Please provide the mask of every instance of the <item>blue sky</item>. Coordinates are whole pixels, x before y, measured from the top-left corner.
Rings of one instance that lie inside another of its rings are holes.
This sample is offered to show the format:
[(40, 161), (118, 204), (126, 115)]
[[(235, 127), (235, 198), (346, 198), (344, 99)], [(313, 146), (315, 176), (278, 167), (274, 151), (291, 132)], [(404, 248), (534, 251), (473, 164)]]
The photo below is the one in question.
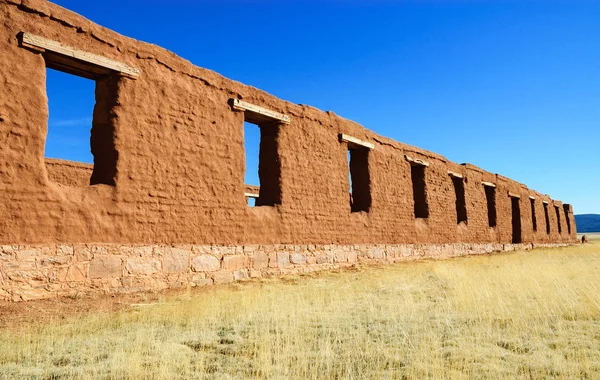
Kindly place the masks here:
[[(84, 2), (77, 0), (59, 0), (55, 2), (124, 35), (163, 46), (194, 63), (292, 102), (308, 104), (356, 121), (380, 134), (442, 154), (454, 162), (468, 162), (514, 179), (564, 202), (573, 204), (576, 213), (600, 213), (600, 48), (600, 1), (496, 1), (492, 0), (352, 1), (120, 1)], [(89, 139), (94, 82), (74, 77), (65, 83), (61, 73), (48, 72), (50, 111), (47, 156), (91, 162)], [(248, 183), (256, 183), (255, 169), (247, 174)], [(254, 152), (247, 166), (255, 168)], [(256, 145), (256, 132), (249, 140)], [(69, 97), (84, 92), (90, 96)]]

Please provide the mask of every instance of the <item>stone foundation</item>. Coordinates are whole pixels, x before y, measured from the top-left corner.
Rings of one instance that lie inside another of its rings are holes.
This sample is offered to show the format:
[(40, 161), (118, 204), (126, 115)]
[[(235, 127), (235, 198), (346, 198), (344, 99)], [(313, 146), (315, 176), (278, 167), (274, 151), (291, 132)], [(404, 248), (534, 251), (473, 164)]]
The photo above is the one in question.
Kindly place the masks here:
[(179, 288), (222, 284), (256, 278), (343, 268), (360, 263), (389, 263), (426, 258), (440, 258), (516, 250), (529, 250), (533, 248), (565, 246), (569, 244), (454, 244), (342, 245), (261, 245), (227, 246), (184, 245), (178, 246), (154, 245), (119, 245), (99, 244), (42, 246), (38, 245), (14, 245), (0, 246), (0, 300), (21, 301), (70, 296), (163, 290), (170, 288)]

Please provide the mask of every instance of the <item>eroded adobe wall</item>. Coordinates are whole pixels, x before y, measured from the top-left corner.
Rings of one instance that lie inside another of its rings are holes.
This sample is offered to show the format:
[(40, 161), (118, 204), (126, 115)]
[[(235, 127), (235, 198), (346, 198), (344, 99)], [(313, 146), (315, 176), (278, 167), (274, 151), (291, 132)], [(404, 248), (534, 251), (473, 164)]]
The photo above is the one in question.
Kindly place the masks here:
[[(293, 104), (194, 65), (161, 48), (121, 36), (53, 4), (39, 0), (24, 1), (4, 0), (0, 2), (0, 189), (0, 244), (82, 243), (239, 245), (304, 244), (396, 244), (461, 242), (506, 244), (513, 241), (510, 194), (520, 196), (522, 243), (574, 242), (576, 225), (570, 209), (571, 234), (568, 233), (563, 205), (520, 184), (470, 165), (460, 165), (447, 161), (444, 157), (379, 136), (365, 128), (341, 117), (306, 106)], [(96, 130), (110, 122), (117, 170), (105, 174), (115, 183), (86, 186), (85, 166), (45, 161), (44, 154), (48, 109), (45, 87), (45, 61), (42, 54), (19, 46), (19, 32), (28, 32), (135, 67), (142, 73), (138, 79), (110, 78), (99, 84), (96, 93), (110, 91), (111, 114), (94, 113)], [(279, 128), (278, 147), (280, 166), (281, 205), (248, 208), (244, 180), (243, 112), (234, 111), (229, 102), (233, 97), (290, 116), (291, 122)], [(338, 137), (340, 132), (374, 144), (368, 160), (371, 200), (370, 212), (350, 213), (347, 147)], [(428, 162), (426, 177), (429, 218), (414, 219), (410, 164), (405, 155)], [(453, 183), (448, 170), (464, 176), (468, 223), (457, 224)], [(483, 181), (496, 184), (497, 227), (489, 228)], [(534, 196), (538, 230), (533, 231), (529, 196)], [(543, 200), (549, 203), (550, 233), (546, 233)], [(558, 233), (555, 203), (559, 206), (563, 233)]]
[(49, 181), (51, 182), (69, 187), (86, 187), (90, 185), (90, 179), (92, 172), (93, 165), (82, 163), (63, 160), (46, 158), (45, 161), (46, 170), (48, 174)]

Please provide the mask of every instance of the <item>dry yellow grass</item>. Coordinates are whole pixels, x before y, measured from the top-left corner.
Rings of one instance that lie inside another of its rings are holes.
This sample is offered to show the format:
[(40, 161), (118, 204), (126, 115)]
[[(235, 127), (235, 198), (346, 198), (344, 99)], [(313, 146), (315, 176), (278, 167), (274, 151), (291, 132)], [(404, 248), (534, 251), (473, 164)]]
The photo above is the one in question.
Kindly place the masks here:
[(163, 297), (155, 305), (132, 307), (114, 314), (86, 314), (40, 326), (23, 326), (0, 331), (0, 378), (202, 378), (219, 379), (242, 378), (474, 378), (599, 378), (600, 372), (600, 240), (594, 240), (592, 244), (567, 248), (404, 264), (241, 284)]

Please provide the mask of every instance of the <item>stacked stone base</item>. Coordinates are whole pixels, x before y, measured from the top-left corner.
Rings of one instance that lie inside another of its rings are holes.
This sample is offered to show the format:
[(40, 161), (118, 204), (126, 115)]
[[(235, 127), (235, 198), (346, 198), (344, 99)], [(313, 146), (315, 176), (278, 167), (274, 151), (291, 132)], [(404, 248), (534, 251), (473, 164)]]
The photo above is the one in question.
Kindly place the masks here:
[(177, 246), (155, 245), (118, 245), (106, 244), (22, 246), (0, 246), (0, 300), (11, 301), (24, 301), (57, 297), (164, 290), (170, 288), (180, 288), (222, 284), (256, 278), (343, 268), (360, 263), (387, 263), (426, 258), (443, 258), (503, 251), (526, 250), (538, 247), (551, 247), (564, 246), (569, 244), (455, 244), (346, 245), (271, 245), (215, 246), (187, 245)]

